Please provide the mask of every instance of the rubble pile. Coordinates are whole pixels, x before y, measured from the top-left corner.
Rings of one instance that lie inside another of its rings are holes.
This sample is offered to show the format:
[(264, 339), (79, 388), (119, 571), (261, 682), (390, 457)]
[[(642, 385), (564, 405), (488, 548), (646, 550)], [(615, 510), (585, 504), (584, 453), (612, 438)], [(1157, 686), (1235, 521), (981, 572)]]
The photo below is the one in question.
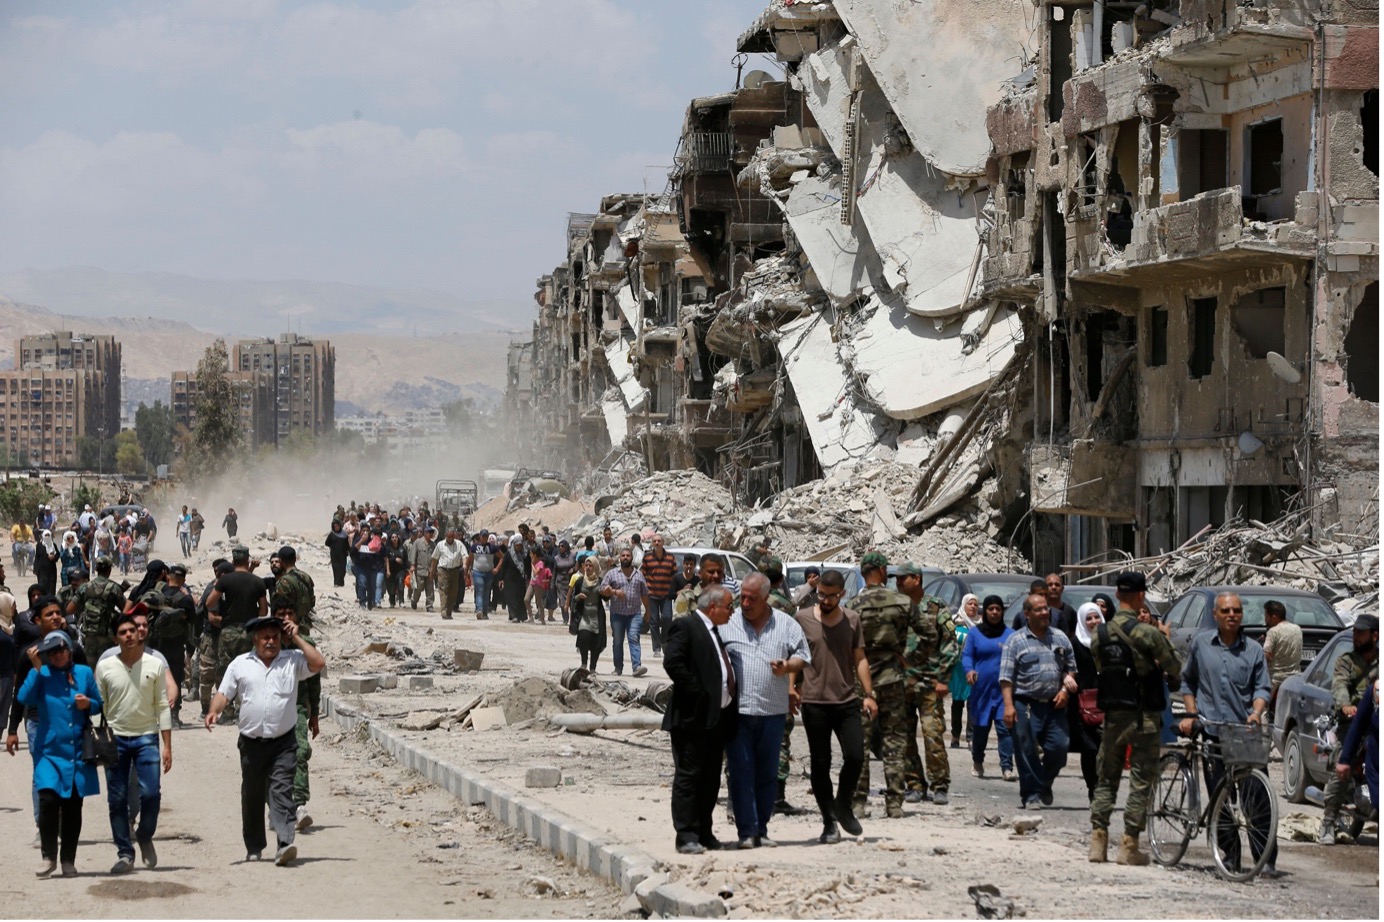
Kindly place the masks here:
[[(634, 483), (597, 510), (598, 516), (618, 534), (628, 537), (627, 533), (651, 526), (660, 530), (668, 546), (698, 546), (708, 544), (716, 533), (716, 524), (735, 513), (736, 506), (733, 496), (723, 486), (696, 470), (679, 470), (658, 473)], [(583, 520), (574, 526), (579, 532), (587, 522)]]
[(1310, 537), (1310, 510), (1301, 510), (1269, 523), (1237, 518), (1216, 529), (1209, 526), (1173, 552), (1142, 558), (1113, 561), (1097, 572), (1098, 576), (1131, 566), (1147, 571), (1151, 587), (1170, 599), (1195, 586), (1224, 585), (1275, 585), (1319, 593), (1342, 612), (1377, 604), (1379, 581), (1379, 545)]
[(537, 676), (529, 676), (519, 681), (504, 691), (487, 695), (483, 706), (501, 708), (508, 723), (512, 725), (523, 721), (550, 717), (557, 714), (584, 713), (604, 716), (606, 712), (588, 690), (582, 689), (568, 691), (553, 681)]

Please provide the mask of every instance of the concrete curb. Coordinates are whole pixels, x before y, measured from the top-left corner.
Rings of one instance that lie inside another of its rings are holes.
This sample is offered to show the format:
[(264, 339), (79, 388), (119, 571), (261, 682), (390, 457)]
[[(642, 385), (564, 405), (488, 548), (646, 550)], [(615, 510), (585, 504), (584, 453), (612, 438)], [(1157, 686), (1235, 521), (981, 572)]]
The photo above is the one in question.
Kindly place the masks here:
[(698, 892), (679, 884), (670, 883), (658, 860), (645, 853), (625, 846), (570, 817), (479, 775), (471, 774), (406, 741), (358, 710), (324, 693), (321, 706), (325, 715), (349, 732), (364, 724), (371, 739), (405, 767), (412, 769), (468, 805), (483, 805), (499, 820), (557, 856), (571, 861), (579, 868), (608, 881), (625, 893), (637, 895), (643, 909), (654, 916), (716, 918), (727, 915), (726, 905), (718, 895)]

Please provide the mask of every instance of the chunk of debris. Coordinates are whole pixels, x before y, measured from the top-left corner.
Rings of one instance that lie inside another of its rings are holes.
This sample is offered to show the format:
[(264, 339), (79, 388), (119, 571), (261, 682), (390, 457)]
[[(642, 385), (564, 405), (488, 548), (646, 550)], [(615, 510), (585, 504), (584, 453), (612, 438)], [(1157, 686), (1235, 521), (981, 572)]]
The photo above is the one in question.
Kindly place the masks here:
[(470, 672), (479, 671), (485, 656), (484, 652), (472, 651), (457, 647), (453, 652), (453, 660), (457, 669), (463, 672)]
[(969, 887), (967, 892), (975, 903), (979, 919), (1012, 919), (1015, 914), (1015, 904), (1013, 900), (1003, 896), (999, 888), (992, 884), (982, 884)]

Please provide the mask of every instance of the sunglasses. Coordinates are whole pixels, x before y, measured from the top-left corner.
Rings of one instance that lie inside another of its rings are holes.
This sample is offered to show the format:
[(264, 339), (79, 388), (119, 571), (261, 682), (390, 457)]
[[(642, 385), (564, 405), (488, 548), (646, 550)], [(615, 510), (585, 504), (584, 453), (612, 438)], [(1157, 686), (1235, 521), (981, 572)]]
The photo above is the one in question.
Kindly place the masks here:
[(1218, 609), (1221, 613), (1238, 613), (1242, 614), (1244, 610), (1243, 607), (1237, 607), (1233, 608), (1227, 607), (1222, 607)]

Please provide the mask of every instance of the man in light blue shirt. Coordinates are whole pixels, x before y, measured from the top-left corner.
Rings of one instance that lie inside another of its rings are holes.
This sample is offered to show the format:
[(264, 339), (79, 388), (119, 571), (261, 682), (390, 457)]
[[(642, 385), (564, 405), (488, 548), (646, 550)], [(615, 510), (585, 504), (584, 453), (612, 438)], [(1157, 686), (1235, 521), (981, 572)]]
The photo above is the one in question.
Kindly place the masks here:
[(775, 610), (769, 605), (770, 583), (763, 573), (753, 573), (743, 581), (740, 592), (741, 610), (720, 632), (735, 673), (739, 716), (736, 733), (727, 746), (730, 791), (740, 848), (772, 847), (777, 844), (767, 836), (767, 825), (778, 796), (778, 759), (785, 725), (790, 708), (788, 675), (801, 672), (812, 660), (803, 630), (794, 618)]

